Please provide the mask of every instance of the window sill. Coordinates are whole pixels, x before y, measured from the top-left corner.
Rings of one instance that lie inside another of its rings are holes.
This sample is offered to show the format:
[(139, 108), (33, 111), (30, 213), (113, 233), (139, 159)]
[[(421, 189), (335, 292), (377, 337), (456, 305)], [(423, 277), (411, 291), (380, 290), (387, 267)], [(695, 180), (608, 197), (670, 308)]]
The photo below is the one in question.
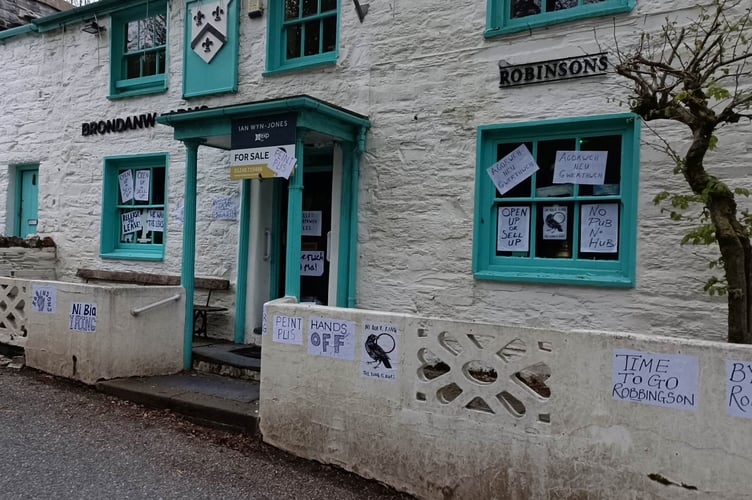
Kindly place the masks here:
[(138, 260), (145, 261), (162, 261), (164, 256), (162, 251), (149, 253), (145, 252), (116, 250), (106, 253), (100, 253), (100, 257), (104, 259)]
[(321, 60), (303, 63), (303, 62), (293, 64), (289, 64), (272, 69), (268, 69), (262, 73), (262, 76), (267, 77), (299, 71), (329, 66), (336, 66), (336, 55), (331, 60)]
[(129, 90), (117, 91), (107, 96), (108, 100), (114, 100), (131, 97), (152, 94), (163, 93), (167, 91), (167, 85), (165, 81), (159, 84), (147, 87), (135, 88)]
[(635, 288), (635, 279), (623, 275), (574, 272), (570, 274), (560, 273), (532, 272), (510, 272), (490, 271), (487, 270), (474, 272), (474, 278), (478, 280), (503, 281), (530, 283), (555, 284), (603, 287), (624, 288)]

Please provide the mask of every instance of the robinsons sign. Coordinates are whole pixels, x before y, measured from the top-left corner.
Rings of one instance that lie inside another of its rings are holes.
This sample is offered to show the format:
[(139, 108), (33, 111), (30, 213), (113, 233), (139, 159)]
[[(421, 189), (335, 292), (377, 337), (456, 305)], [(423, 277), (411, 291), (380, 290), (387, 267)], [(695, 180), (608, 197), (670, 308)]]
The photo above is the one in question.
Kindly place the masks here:
[(608, 67), (608, 57), (606, 53), (598, 53), (560, 59), (517, 65), (509, 65), (504, 61), (499, 61), (500, 77), (500, 87), (507, 87), (585, 77), (605, 74)]

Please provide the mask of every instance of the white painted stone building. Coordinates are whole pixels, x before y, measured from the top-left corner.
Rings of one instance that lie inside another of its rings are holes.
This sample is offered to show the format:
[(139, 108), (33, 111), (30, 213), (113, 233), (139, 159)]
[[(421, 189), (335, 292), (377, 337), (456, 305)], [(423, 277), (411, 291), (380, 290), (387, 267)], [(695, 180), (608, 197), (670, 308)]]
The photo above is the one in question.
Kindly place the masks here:
[[(231, 292), (212, 296), (230, 310), (213, 318), (209, 334), (253, 342), (253, 329), (261, 326), (261, 303), (291, 291), (281, 263), (301, 260), (284, 242), (302, 209), (314, 219), (314, 229), (299, 247), (315, 260), (323, 251), (328, 263), (315, 300), (322, 303), (443, 318), (551, 328), (620, 331), (724, 340), (726, 303), (701, 291), (707, 272), (704, 260), (678, 244), (684, 230), (651, 202), (659, 191), (683, 182), (673, 176), (667, 158), (644, 143), (650, 136), (619, 104), (624, 82), (612, 72), (614, 36), (623, 49), (636, 41), (642, 30), (655, 30), (667, 14), (683, 21), (697, 16), (693, 1), (605, 0), (556, 13), (506, 19), (501, 10), (509, 0), (411, 1), (370, 2), (367, 12), (348, 1), (303, 2), (302, 10), (290, 15), (283, 33), (281, 2), (104, 0), (1, 33), (0, 208), (0, 233), (20, 235), (23, 224), (58, 244), (58, 279), (76, 281), (77, 268), (178, 275), (185, 270), (183, 207), (186, 201), (187, 148), (172, 134), (194, 128), (216, 147), (198, 146), (194, 275), (229, 279)], [(209, 138), (204, 120), (254, 118), (281, 113), (287, 105), (298, 114), (298, 127), (320, 102), (326, 107), (305, 126), (303, 172), (332, 172), (321, 184), (304, 184), (301, 208), (287, 205), (291, 219), (275, 218), (275, 209), (290, 203), (284, 180), (231, 180), (228, 133)], [(589, 150), (610, 151), (603, 184), (553, 184), (551, 153), (576, 149), (591, 140)], [(721, 176), (749, 186), (750, 128), (741, 125), (726, 131), (711, 158)], [(496, 200), (486, 169), (523, 142), (542, 169)], [(124, 197), (118, 178), (125, 170), (152, 172), (140, 230), (124, 233), (122, 225), (139, 200)], [(207, 40), (186, 26), (205, 7), (224, 9), (230, 21), (205, 49), (218, 52), (207, 64), (200, 51)], [(615, 253), (581, 243), (589, 227), (580, 213), (604, 208), (605, 220), (617, 225)], [(322, 131), (334, 114), (366, 134), (358, 171), (345, 174), (356, 134), (345, 141)], [(533, 65), (534, 79), (546, 79), (546, 63), (562, 59), (570, 79), (527, 84), (524, 65)], [(36, 172), (37, 214), (21, 213), (24, 172)], [(243, 189), (249, 195), (238, 216), (225, 219), (212, 214), (212, 204), (243, 199)], [(498, 222), (496, 213), (523, 208), (523, 231)], [(147, 209), (166, 213), (164, 230), (144, 231)], [(560, 235), (544, 230), (545, 216), (556, 214)], [(681, 142), (685, 131), (666, 128), (667, 138)], [(505, 230), (517, 233), (518, 243), (496, 236)], [(161, 114), (154, 126), (133, 124)], [(305, 275), (296, 290), (306, 301)], [(345, 227), (354, 217), (357, 230), (348, 236)], [(212, 89), (216, 75), (231, 75)], [(234, 317), (242, 311), (239, 339)], [(302, 32), (303, 48), (290, 40)], [(323, 192), (324, 202), (306, 196)], [(239, 305), (235, 299), (240, 288), (245, 295)], [(240, 227), (247, 225), (247, 246)], [(354, 190), (342, 180), (354, 178)], [(346, 216), (348, 202), (356, 211)]]

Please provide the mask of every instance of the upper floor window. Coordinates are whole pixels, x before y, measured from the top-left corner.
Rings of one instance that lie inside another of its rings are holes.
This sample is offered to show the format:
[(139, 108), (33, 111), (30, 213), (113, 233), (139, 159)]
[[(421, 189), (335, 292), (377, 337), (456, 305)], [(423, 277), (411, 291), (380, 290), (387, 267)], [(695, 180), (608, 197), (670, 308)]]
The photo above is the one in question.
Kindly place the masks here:
[(639, 121), (635, 114), (619, 114), (602, 116), (483, 126), (479, 128), (476, 179), (476, 195), (473, 268), (475, 277), (479, 279), (613, 286), (634, 286), (638, 179)]
[(166, 1), (160, 2), (148, 2), (144, 5), (118, 12), (112, 15), (111, 40), (111, 70), (110, 97), (115, 98), (164, 91), (166, 87), (166, 65), (167, 28)]
[(582, 18), (613, 14), (630, 11), (635, 6), (635, 0), (487, 0), (487, 26), (485, 34), (487, 37), (524, 30), (556, 23), (566, 22)]
[(100, 251), (102, 257), (109, 258), (152, 260), (161, 260), (164, 256), (167, 171), (167, 154), (161, 153), (105, 158)]
[(336, 63), (337, 53), (339, 14), (339, 0), (284, 0), (275, 2), (269, 2), (267, 60), (267, 72), (283, 71), (321, 64)]

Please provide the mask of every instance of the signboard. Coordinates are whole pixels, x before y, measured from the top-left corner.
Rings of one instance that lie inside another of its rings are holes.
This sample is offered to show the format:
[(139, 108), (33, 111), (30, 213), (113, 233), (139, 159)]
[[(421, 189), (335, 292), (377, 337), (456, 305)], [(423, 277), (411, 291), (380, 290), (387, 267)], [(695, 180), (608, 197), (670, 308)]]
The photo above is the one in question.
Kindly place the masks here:
[(32, 284), (32, 311), (36, 312), (52, 314), (56, 312), (56, 287), (52, 286)]
[(609, 204), (585, 204), (581, 205), (581, 215), (580, 252), (605, 253), (617, 253), (618, 247), (619, 205), (615, 203)]
[(322, 211), (302, 211), (302, 236), (314, 236), (319, 237), (322, 233)]
[(535, 160), (525, 145), (522, 144), (486, 170), (500, 194), (502, 195), (529, 177), (539, 169)]
[(609, 65), (607, 53), (603, 53), (579, 55), (574, 57), (543, 61), (525, 64), (511, 65), (503, 60), (499, 62), (500, 88), (530, 84), (601, 75), (605, 75)]
[(730, 360), (726, 360), (726, 411), (727, 415), (746, 418), (752, 418), (752, 361)]
[(679, 409), (696, 410), (698, 403), (698, 385), (699, 365), (697, 356), (664, 354), (621, 349), (615, 349), (613, 353), (612, 382), (612, 395), (614, 399)]
[(273, 315), (272, 332), (272, 338), (275, 342), (299, 345), (302, 345), (303, 341), (303, 328), (302, 324), (303, 318), (299, 317), (293, 317), (281, 315)]
[(118, 175), (119, 186), (120, 188), (121, 202), (125, 203), (133, 199), (134, 195), (133, 178), (132, 173), (133, 172), (129, 169), (122, 172)]
[(137, 210), (121, 213), (121, 219), (122, 235), (124, 236), (128, 234), (140, 231), (143, 229), (142, 225), (141, 212)]
[(529, 234), (530, 206), (499, 206), (498, 211), (497, 244), (497, 251), (527, 252), (529, 249)]
[[(277, 172), (284, 172), (283, 168), (290, 163), (285, 163), (287, 158), (295, 155), (296, 127), (296, 114), (290, 113), (254, 118), (237, 119), (232, 121), (230, 164), (230, 180), (268, 178), (282, 176)], [(270, 165), (276, 158), (277, 173)], [(279, 150), (283, 151), (286, 155), (274, 154)]]
[(135, 189), (133, 197), (137, 201), (149, 201), (150, 172), (150, 170), (137, 170), (136, 172)]
[(146, 227), (147, 231), (164, 232), (165, 219), (163, 210), (155, 209), (146, 209)]
[(69, 317), (69, 329), (75, 331), (91, 333), (96, 331), (97, 308), (95, 303), (84, 303), (72, 302)]
[(355, 348), (355, 322), (346, 320), (318, 317), (311, 317), (309, 320), (308, 350), (309, 354), (347, 360), (353, 360)]
[(394, 381), (397, 377), (397, 364), (399, 360), (399, 328), (397, 324), (371, 321), (365, 320), (363, 324), (362, 337), (361, 361), (360, 365), (361, 377), (382, 380)]
[(220, 196), (212, 198), (212, 220), (237, 220), (239, 211), (239, 197), (232, 195), (228, 196)]
[(568, 207), (555, 205), (553, 206), (542, 206), (543, 221), (542, 236), (543, 240), (567, 240)]
[(591, 185), (600, 185), (604, 184), (608, 151), (557, 151), (554, 169), (553, 184), (569, 183)]
[(325, 263), (325, 251), (301, 251), (300, 272), (300, 276), (314, 276), (318, 277), (323, 276), (325, 269), (324, 263)]

